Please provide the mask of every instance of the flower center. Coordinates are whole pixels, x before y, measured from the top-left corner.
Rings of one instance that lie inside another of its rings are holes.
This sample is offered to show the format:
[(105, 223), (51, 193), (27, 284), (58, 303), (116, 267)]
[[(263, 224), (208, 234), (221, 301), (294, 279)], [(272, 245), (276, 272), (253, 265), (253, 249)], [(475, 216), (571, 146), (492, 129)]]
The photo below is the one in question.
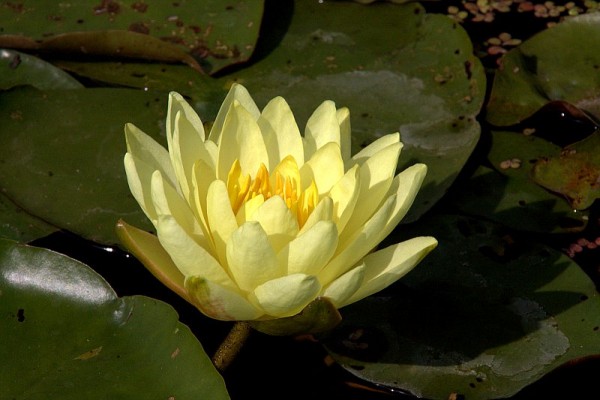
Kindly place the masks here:
[(248, 201), (258, 196), (262, 196), (265, 201), (271, 197), (276, 196), (280, 196), (284, 201), (288, 208), (296, 215), (299, 227), (302, 227), (316, 206), (319, 200), (318, 191), (314, 179), (309, 186), (302, 192), (300, 182), (297, 166), (294, 161), (296, 176), (286, 175), (285, 172), (280, 172), (286, 168), (277, 169), (271, 176), (265, 166), (262, 162), (253, 180), (249, 174), (242, 174), (241, 167), (238, 159), (236, 159), (231, 168), (228, 174), (227, 185), (230, 203), (235, 214), (237, 214), (241, 207)]

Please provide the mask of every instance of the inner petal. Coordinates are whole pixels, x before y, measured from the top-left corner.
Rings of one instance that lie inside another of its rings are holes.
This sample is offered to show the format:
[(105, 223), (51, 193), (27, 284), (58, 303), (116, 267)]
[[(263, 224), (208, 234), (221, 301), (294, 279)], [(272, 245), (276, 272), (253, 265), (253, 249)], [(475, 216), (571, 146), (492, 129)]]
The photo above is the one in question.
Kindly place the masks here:
[(314, 179), (308, 182), (304, 191), (298, 166), (293, 156), (287, 156), (280, 163), (271, 174), (265, 165), (261, 163), (254, 177), (243, 173), (239, 159), (233, 162), (228, 174), (226, 184), (228, 195), (233, 212), (240, 218), (246, 219), (251, 216), (246, 211), (253, 211), (256, 207), (246, 207), (250, 203), (254, 203), (254, 199), (259, 197), (265, 202), (272, 197), (277, 196), (282, 199), (284, 203), (296, 220), (298, 228), (302, 227), (319, 202), (319, 193), (317, 185)]

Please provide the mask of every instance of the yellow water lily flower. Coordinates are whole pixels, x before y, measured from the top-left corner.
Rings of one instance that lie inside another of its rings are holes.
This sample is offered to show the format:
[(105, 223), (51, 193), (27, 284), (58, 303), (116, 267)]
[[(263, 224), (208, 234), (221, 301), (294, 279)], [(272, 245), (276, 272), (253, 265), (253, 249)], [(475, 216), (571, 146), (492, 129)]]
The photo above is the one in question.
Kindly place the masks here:
[(124, 163), (131, 192), (155, 227), (158, 241), (152, 246), (153, 235), (138, 232), (133, 234), (142, 245), (138, 254), (142, 261), (161, 280), (208, 316), (220, 320), (264, 320), (295, 316), (317, 297), (325, 297), (337, 308), (353, 303), (386, 287), (411, 270), (437, 243), (433, 237), (418, 237), (377, 251), (371, 252), (396, 226), (410, 207), (426, 173), (426, 165), (416, 164), (395, 175), (401, 144), (398, 133), (383, 136), (352, 157), (350, 146), (351, 137), (349, 111), (345, 108), (336, 109), (334, 102), (325, 101), (311, 114), (302, 137), (289, 106), (282, 97), (273, 98), (261, 112), (243, 85), (234, 84), (221, 107), (208, 136), (198, 115), (178, 93), (170, 93), (166, 126), (168, 151), (131, 123), (125, 126), (127, 148)]

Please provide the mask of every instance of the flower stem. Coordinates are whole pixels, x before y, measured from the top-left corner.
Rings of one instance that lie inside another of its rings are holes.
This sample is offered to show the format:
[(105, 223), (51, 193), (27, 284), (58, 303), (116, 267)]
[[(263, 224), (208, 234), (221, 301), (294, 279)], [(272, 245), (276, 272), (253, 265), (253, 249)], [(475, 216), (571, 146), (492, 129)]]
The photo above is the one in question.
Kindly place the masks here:
[(227, 367), (229, 366), (241, 349), (249, 336), (251, 332), (251, 327), (247, 322), (239, 321), (234, 324), (234, 325), (219, 347), (216, 351), (212, 359), (214, 365), (219, 372), (224, 372)]

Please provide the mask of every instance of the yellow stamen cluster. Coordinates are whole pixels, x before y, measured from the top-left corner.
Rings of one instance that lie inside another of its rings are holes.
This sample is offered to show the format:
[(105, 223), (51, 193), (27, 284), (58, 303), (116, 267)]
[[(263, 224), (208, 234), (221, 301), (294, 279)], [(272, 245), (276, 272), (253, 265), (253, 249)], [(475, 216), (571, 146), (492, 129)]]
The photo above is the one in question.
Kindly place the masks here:
[(265, 165), (261, 164), (253, 180), (249, 174), (242, 174), (241, 167), (238, 159), (236, 159), (231, 168), (228, 174), (227, 185), (230, 203), (236, 215), (244, 203), (258, 196), (262, 196), (265, 201), (271, 197), (276, 195), (281, 197), (287, 206), (297, 217), (299, 227), (302, 227), (316, 206), (319, 200), (318, 191), (314, 179), (311, 183), (304, 191), (301, 190), (299, 182), (291, 177), (282, 175), (278, 169), (271, 177)]

